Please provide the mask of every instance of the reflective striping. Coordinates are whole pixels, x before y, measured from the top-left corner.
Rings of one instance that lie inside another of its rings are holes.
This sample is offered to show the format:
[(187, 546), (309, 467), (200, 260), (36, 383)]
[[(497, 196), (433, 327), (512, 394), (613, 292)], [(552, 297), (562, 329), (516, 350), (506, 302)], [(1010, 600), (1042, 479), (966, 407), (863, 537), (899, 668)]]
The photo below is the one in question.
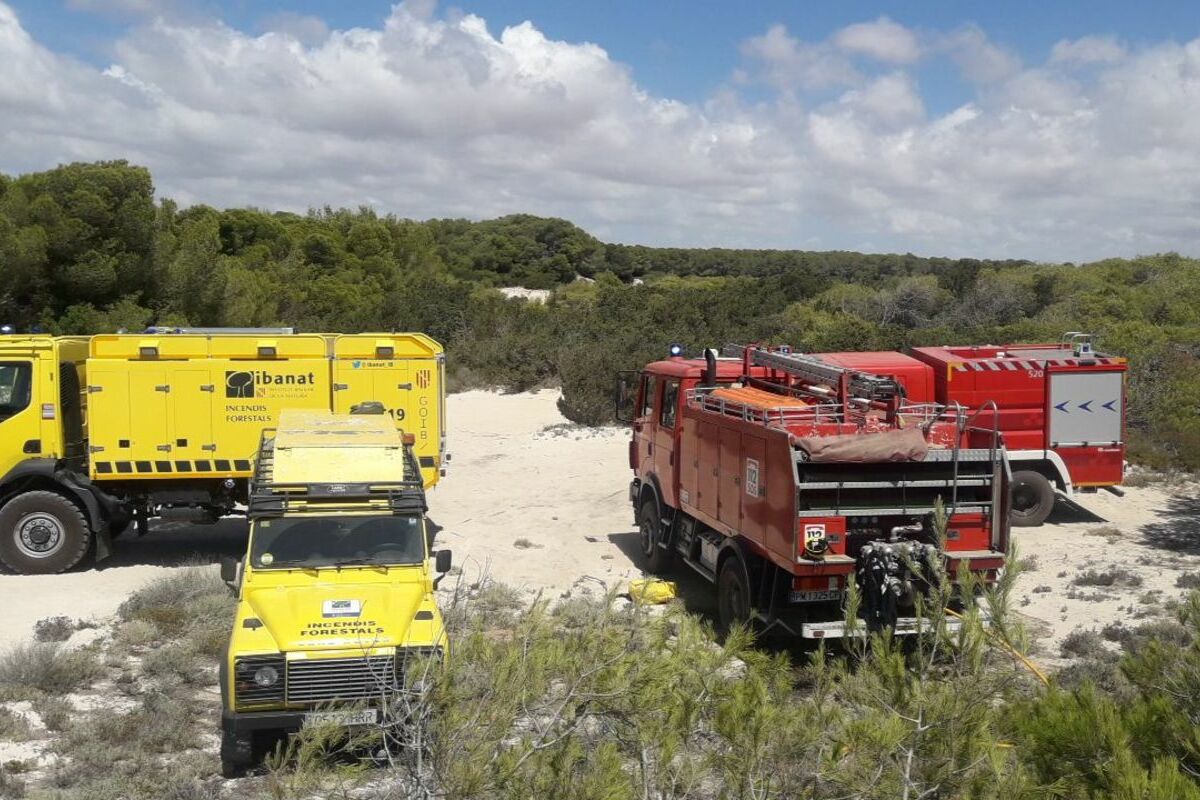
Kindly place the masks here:
[(232, 472), (249, 473), (252, 469), (252, 461), (240, 459), (233, 461), (220, 460), (214, 461), (165, 460), (145, 461), (92, 461), (92, 470), (95, 475), (111, 476), (115, 474), (126, 475), (172, 475), (206, 473), (220, 475)]

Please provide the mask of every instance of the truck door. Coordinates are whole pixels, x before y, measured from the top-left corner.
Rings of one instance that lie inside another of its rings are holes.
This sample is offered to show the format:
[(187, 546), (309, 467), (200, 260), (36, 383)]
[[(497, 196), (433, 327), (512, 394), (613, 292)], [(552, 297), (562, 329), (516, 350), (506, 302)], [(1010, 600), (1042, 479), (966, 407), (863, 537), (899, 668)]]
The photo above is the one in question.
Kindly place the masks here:
[[(30, 360), (0, 360), (0, 442), (4, 443), (0, 451), (0, 478), (19, 463), (32, 456), (27, 453), (40, 438), (40, 419), (35, 410), (37, 405), (33, 387), (34, 383), (33, 364)], [(40, 455), (41, 446), (39, 442), (37, 450)]]
[(647, 373), (642, 376), (637, 412), (633, 423), (636, 466), (636, 474), (643, 478), (653, 471), (654, 434), (657, 427), (656, 415), (657, 403), (657, 396), (660, 386), (656, 375)]
[(653, 457), (656, 473), (659, 477), (664, 502), (670, 507), (677, 507), (678, 476), (676, 466), (676, 428), (679, 421), (678, 414), (680, 384), (678, 379), (668, 379), (663, 381), (661, 403), (657, 416), (658, 423), (653, 433)]

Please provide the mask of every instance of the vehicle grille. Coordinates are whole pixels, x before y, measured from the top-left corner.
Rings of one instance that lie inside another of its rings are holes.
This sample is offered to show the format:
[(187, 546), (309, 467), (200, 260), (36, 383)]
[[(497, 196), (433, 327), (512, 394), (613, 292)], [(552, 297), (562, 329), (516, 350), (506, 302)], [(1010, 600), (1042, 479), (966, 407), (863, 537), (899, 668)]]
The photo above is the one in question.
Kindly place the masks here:
[[(283, 655), (253, 656), (235, 659), (235, 678), (236, 698), (239, 703), (252, 704), (275, 702), (281, 701), (284, 696), (284, 678), (285, 664)], [(263, 688), (253, 681), (253, 677), (256, 671), (263, 666), (272, 666), (278, 671), (279, 679), (275, 684)]]
[(287, 664), (287, 702), (292, 703), (305, 703), (370, 699), (396, 691), (399, 687), (395, 675), (395, 660), (392, 655), (384, 656), (329, 659), (293, 660)]

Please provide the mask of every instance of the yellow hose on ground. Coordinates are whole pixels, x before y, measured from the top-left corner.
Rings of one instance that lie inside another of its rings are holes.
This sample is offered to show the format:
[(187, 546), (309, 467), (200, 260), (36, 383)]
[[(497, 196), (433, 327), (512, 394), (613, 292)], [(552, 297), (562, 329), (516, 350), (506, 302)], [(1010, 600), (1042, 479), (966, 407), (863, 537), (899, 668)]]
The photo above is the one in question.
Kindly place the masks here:
[[(1034, 662), (1011, 646), (1008, 642), (995, 635), (985, 627), (983, 632), (994, 642), (999, 644), (1025, 666), (1033, 675), (1037, 677), (1044, 686), (1049, 687), (1050, 683), (1049, 678), (1045, 674)], [(963, 615), (949, 608), (944, 608), (945, 612), (961, 620), (963, 619)]]

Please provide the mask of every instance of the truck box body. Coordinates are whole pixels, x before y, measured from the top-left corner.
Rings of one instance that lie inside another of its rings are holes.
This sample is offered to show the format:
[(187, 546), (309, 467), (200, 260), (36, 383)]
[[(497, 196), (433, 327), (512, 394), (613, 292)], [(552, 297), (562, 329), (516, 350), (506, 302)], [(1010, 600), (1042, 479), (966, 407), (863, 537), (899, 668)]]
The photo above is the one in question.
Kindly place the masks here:
[(439, 347), (425, 336), (409, 334), (353, 335), (345, 336), (295, 335), (272, 336), (160, 334), (93, 336), (88, 364), (87, 398), (90, 404), (90, 474), (93, 479), (249, 478), (262, 429), (275, 426), (283, 408), (348, 412), (354, 404), (379, 400), (396, 426), (415, 435), (425, 483), (433, 486), (438, 478), (443, 440), (440, 421), (442, 370)]
[(905, 387), (907, 402), (958, 405), (976, 411), (994, 401), (999, 427), (1015, 470), (1027, 465), (1054, 480), (1061, 491), (1119, 485), (1123, 478), (1125, 454), (1124, 407), (1126, 360), (1063, 344), (1049, 344), (913, 348), (910, 356), (896, 352), (819, 353), (812, 355), (832, 365), (894, 377)]
[(959, 403), (968, 408), (978, 408), (991, 399), (998, 405), (1000, 430), (1015, 461), (1022, 460), (1022, 453), (1051, 451), (1063, 459), (1074, 487), (1114, 486), (1122, 481), (1125, 451), (1124, 413), (1126, 360), (1095, 353), (1077, 354), (1070, 345), (1016, 345), (967, 347), (914, 347), (912, 356), (931, 366), (939, 403)]
[[(1001, 506), (999, 493), (990, 489), (1001, 482), (988, 458), (986, 437), (968, 430), (959, 450), (957, 489), (954, 485), (953, 447), (931, 445), (922, 462), (834, 464), (808, 462), (796, 442), (808, 436), (854, 435), (855, 425), (821, 421), (815, 413), (797, 410), (789, 417), (744, 415), (729, 408), (718, 410), (712, 402), (694, 395), (682, 410), (677, 473), (680, 508), (707, 526), (728, 536), (743, 536), (780, 567), (797, 576), (825, 576), (849, 573), (861, 542), (886, 535), (878, 520), (872, 525), (870, 517), (911, 517), (930, 513), (939, 497), (952, 514), (948, 553), (963, 551), (997, 568), (1007, 545), (1007, 525), (991, 523)], [(807, 560), (804, 551), (805, 532), (820, 526), (834, 558)], [(929, 434), (930, 443), (948, 436), (947, 430)]]

